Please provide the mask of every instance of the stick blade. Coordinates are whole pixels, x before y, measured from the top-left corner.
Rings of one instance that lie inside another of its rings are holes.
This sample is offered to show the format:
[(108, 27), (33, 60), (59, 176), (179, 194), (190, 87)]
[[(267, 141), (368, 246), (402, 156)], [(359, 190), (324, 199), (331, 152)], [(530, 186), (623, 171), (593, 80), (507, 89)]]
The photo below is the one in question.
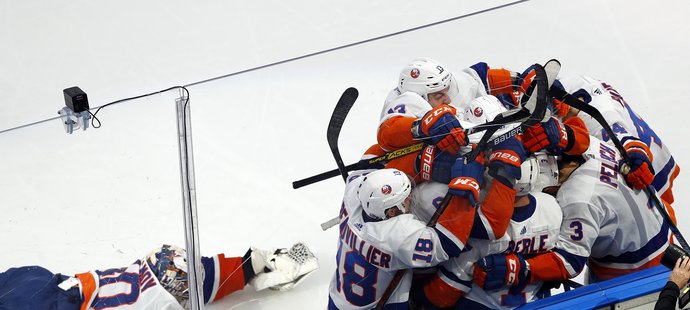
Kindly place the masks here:
[(346, 117), (357, 98), (359, 94), (357, 88), (351, 87), (344, 91), (336, 105), (328, 125), (327, 134), (327, 141), (328, 143), (341, 175), (346, 182), (348, 173), (347, 172), (339, 151), (338, 144), (338, 138)]
[(345, 90), (337, 103), (328, 125), (327, 132), (327, 138), (329, 145), (332, 150), (334, 146), (336, 146), (340, 131), (344, 123), (346, 117), (357, 98), (359, 94), (357, 88), (351, 87)]

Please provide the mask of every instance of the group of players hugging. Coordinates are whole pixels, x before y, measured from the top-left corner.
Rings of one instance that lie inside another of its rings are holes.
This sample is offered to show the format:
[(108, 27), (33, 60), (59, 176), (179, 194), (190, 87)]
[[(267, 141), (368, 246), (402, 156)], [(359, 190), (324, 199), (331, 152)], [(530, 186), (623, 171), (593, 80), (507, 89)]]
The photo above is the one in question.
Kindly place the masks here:
[[(481, 125), (498, 115), (519, 107), (535, 79), (535, 65), (520, 73), (479, 63), (452, 74), (436, 61), (418, 57), (401, 71), (398, 85), (387, 95), (381, 114), (376, 144), (367, 150), (363, 158), (371, 158), (423, 142), (422, 151), (391, 160), (378, 169), (358, 170), (349, 174), (339, 218), (339, 244), (336, 269), (330, 284), (328, 309), (444, 309), (481, 309), (514, 308), (534, 300), (555, 286), (575, 277), (586, 268), (585, 283), (592, 283), (609, 279), (658, 265), (664, 251), (673, 240), (670, 228), (643, 189), (651, 188), (674, 223), (672, 184), (680, 170), (666, 146), (609, 83), (586, 76), (556, 79), (551, 87), (557, 87), (599, 110), (622, 143), (629, 158), (627, 174), (621, 173), (622, 156), (612, 143), (609, 135), (595, 119), (562, 101), (549, 96), (547, 117), (520, 133), (478, 153), (477, 158), (462, 158), (474, 148), (482, 133), (466, 135), (464, 129)], [(434, 225), (426, 225), (442, 203), (447, 205)]]
[[(670, 226), (657, 209), (650, 207), (649, 190), (661, 201), (674, 226), (672, 185), (680, 170), (666, 146), (611, 85), (584, 75), (556, 80), (551, 87), (557, 87), (599, 110), (626, 149), (629, 171), (619, 172), (623, 160), (607, 132), (596, 119), (548, 95), (548, 114), (537, 123), (485, 150), (474, 150), (483, 133), (465, 134), (465, 128), (479, 127), (499, 115), (507, 115), (533, 96), (536, 72), (535, 65), (520, 73), (478, 63), (454, 75), (432, 59), (418, 58), (409, 63), (400, 74), (398, 85), (387, 96), (381, 114), (376, 144), (366, 150), (364, 160), (425, 142), (421, 151), (390, 160), (383, 167), (350, 172), (339, 216), (339, 241), (335, 272), (329, 287), (328, 309), (443, 309), (514, 308), (539, 298), (553, 286), (579, 275), (587, 265), (586, 283), (602, 281), (657, 265), (672, 239)], [(185, 250), (166, 244), (126, 267), (92, 271), (70, 276), (53, 273), (40, 266), (16, 267), (0, 273), (0, 309), (184, 309), (190, 305)], [(256, 289), (290, 290), (319, 268), (317, 259), (306, 245), (298, 242), (289, 249), (250, 249), (241, 257), (227, 257), (223, 254), (201, 258), (204, 303), (209, 303), (251, 284)], [(510, 131), (520, 124), (506, 124), (501, 131)]]

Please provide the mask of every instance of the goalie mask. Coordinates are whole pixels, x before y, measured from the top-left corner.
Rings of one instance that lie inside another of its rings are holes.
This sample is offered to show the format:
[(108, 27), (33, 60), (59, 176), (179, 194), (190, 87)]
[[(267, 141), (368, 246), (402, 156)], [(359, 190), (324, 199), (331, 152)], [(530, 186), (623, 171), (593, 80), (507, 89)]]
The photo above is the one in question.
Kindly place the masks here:
[(524, 196), (531, 192), (540, 192), (546, 187), (558, 185), (559, 171), (556, 157), (542, 152), (537, 152), (525, 160), (521, 166), (521, 178), (517, 180), (514, 188), (516, 191), (516, 196)]
[(411, 200), (410, 194), (412, 189), (412, 183), (406, 174), (396, 169), (382, 169), (370, 173), (366, 175), (360, 184), (357, 193), (360, 202), (366, 215), (373, 220), (384, 220), (389, 218), (388, 213), (389, 209), (396, 208), (401, 213), (408, 213)]
[(146, 257), (146, 262), (156, 276), (161, 285), (183, 305), (189, 299), (188, 286), (188, 281), (186, 255), (186, 251), (178, 247), (164, 244), (161, 248), (154, 251)]
[(457, 84), (453, 82), (451, 73), (434, 60), (427, 58), (417, 58), (410, 62), (401, 72), (399, 78), (398, 89), (401, 93), (406, 92), (415, 92), (428, 101), (428, 94), (441, 91), (450, 86), (448, 94), (452, 99), (457, 92)]

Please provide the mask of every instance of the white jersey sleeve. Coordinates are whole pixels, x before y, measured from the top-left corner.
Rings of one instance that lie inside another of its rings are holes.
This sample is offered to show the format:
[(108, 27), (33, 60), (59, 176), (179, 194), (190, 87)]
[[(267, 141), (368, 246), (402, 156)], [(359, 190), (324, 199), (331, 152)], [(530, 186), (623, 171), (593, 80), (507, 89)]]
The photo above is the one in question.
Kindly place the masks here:
[(400, 93), (398, 89), (396, 88), (389, 93), (383, 106), (380, 117), (380, 124), (389, 119), (395, 116), (402, 116), (406, 117), (419, 118), (423, 117), (425, 113), (431, 110), (431, 105), (418, 94), (411, 92)]
[(557, 197), (563, 211), (563, 219), (556, 251), (561, 257), (567, 270), (571, 276), (578, 275), (589, 257), (589, 268), (597, 279), (607, 279), (659, 264), (660, 256), (668, 245), (670, 233), (668, 227), (656, 209), (649, 206), (649, 199), (643, 191), (630, 189), (618, 171), (617, 163), (620, 157), (616, 150), (610, 145), (593, 138), (586, 153), (589, 159), (572, 173), (568, 179), (559, 189)]

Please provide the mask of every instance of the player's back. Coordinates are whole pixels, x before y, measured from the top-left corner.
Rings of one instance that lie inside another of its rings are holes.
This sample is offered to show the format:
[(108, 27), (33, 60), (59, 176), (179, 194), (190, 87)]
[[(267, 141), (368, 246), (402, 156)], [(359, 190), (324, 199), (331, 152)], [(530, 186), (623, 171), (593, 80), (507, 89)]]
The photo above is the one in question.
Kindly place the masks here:
[(618, 171), (617, 161), (621, 158), (613, 147), (593, 138), (590, 148), (587, 152), (589, 159), (574, 171), (558, 190), (558, 201), (563, 210), (563, 220), (558, 247), (580, 257), (589, 257), (589, 266), (594, 276), (599, 279), (607, 279), (656, 265), (669, 241), (669, 231), (658, 212), (650, 206), (645, 192), (629, 188)]
[[(680, 170), (668, 148), (642, 118), (634, 112), (620, 93), (609, 84), (588, 76), (579, 76), (566, 79), (562, 81), (568, 90), (578, 95), (578, 89), (582, 89), (579, 96), (590, 96), (585, 100), (600, 112), (618, 138), (621, 139), (626, 136), (632, 136), (644, 142), (649, 148), (653, 156), (652, 165), (655, 172), (655, 177), (652, 184), (659, 194), (669, 203), (673, 203), (673, 196), (669, 189)], [(577, 115), (584, 120), (590, 134), (612, 145), (609, 135), (595, 119), (583, 112)]]
[(132, 310), (155, 309), (182, 310), (183, 308), (174, 297), (163, 288), (145, 260), (141, 259), (124, 268), (93, 271), (77, 275), (82, 284), (84, 302), (90, 306), (86, 309), (113, 309)]

